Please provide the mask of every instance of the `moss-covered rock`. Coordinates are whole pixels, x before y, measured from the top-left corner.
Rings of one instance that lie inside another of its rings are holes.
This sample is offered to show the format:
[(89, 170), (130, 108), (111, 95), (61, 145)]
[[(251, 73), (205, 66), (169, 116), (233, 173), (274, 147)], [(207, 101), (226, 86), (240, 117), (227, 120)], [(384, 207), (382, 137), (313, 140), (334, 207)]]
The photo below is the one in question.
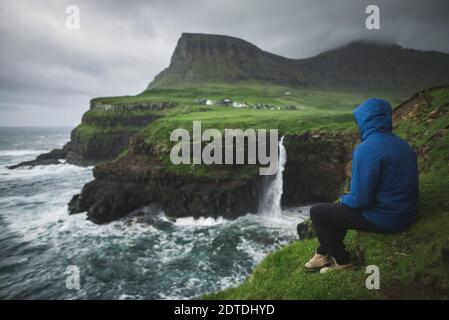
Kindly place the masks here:
[(301, 240), (311, 239), (315, 237), (316, 237), (316, 233), (314, 229), (313, 228), (312, 223), (310, 219), (308, 219), (302, 222), (297, 225), (297, 231), (298, 239)]

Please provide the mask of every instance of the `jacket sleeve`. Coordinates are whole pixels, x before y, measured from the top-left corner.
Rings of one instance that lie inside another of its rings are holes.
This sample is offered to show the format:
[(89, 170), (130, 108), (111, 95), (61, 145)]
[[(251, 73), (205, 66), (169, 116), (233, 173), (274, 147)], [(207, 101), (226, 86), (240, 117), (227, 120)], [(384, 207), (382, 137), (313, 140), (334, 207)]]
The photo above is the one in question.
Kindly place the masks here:
[(352, 175), (349, 193), (341, 197), (341, 203), (349, 207), (361, 209), (369, 208), (373, 203), (375, 194), (378, 184), (379, 177), (381, 169), (380, 159), (377, 153), (370, 150), (364, 146), (358, 146), (355, 150), (353, 155), (352, 170)]

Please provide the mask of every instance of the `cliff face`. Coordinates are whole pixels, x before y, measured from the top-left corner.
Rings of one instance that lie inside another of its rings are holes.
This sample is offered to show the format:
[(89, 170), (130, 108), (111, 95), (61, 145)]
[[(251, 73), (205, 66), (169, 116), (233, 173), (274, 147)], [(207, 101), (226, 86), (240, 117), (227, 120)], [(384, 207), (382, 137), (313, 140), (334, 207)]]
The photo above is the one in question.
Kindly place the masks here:
[(139, 208), (156, 202), (161, 204), (167, 216), (173, 217), (192, 216), (196, 218), (201, 217), (218, 217), (235, 218), (246, 213), (257, 211), (259, 178), (223, 177), (212, 177), (177, 174), (166, 169), (160, 159), (161, 155), (154, 146), (145, 142), (142, 136), (136, 135), (131, 139), (128, 154), (114, 161), (101, 164), (95, 167), (93, 172), (95, 179), (83, 187), (80, 195), (76, 195), (69, 204), (70, 213), (87, 212), (88, 219), (96, 223), (105, 223), (122, 217)]
[(414, 91), (431, 86), (441, 85), (449, 83), (449, 54), (405, 49), (397, 45), (384, 45), (361, 42), (355, 42), (337, 49), (329, 51), (308, 59), (289, 59), (263, 51), (249, 42), (233, 37), (203, 34), (192, 34), (184, 33), (180, 38), (171, 59), (169, 67), (156, 76), (148, 88), (163, 88), (194, 84), (219, 83), (259, 82), (307, 88), (325, 89), (368, 90), (401, 90)]
[[(268, 178), (256, 174), (243, 177), (237, 174), (205, 176), (200, 176), (189, 174), (178, 174), (167, 169), (160, 160), (163, 153), (146, 141), (140, 135), (136, 135), (131, 140), (127, 155), (114, 161), (98, 165), (94, 170), (95, 179), (84, 187), (80, 195), (74, 197), (69, 206), (71, 213), (83, 212), (87, 211), (88, 219), (96, 223), (105, 223), (122, 217), (141, 207), (157, 202), (161, 205), (168, 216), (173, 217), (191, 216), (196, 217), (219, 217), (234, 218), (249, 213), (257, 213), (259, 200), (264, 191), (259, 188), (264, 185), (263, 180)], [(347, 179), (348, 166), (355, 135), (350, 134), (306, 134), (286, 136), (284, 140), (288, 158), (284, 175), (284, 188), (283, 205), (289, 205), (318, 201), (333, 201), (343, 188)], [(219, 170), (234, 170), (221, 165)]]
[(345, 133), (306, 133), (302, 135), (287, 136), (284, 141), (288, 156), (288, 161), (284, 173), (284, 191), (282, 199), (282, 204), (287, 206), (302, 203), (313, 203), (325, 201), (333, 201), (341, 195), (346, 185), (345, 183), (350, 175), (350, 164), (352, 157), (352, 151), (358, 139), (356, 131)]
[(340, 48), (326, 52), (312, 58), (297, 61), (299, 66), (313, 71), (318, 76), (313, 78), (313, 86), (320, 86), (324, 83), (331, 88), (347, 88), (353, 90), (362, 89), (381, 90), (403, 90), (411, 92), (434, 86), (449, 84), (449, 54), (431, 51), (423, 51), (403, 48), (398, 45), (390, 45), (372, 44), (364, 42), (355, 42)]
[(40, 155), (34, 160), (21, 163), (10, 167), (12, 169), (24, 166), (30, 166), (56, 164), (64, 158), (68, 163), (85, 166), (98, 164), (98, 163), (115, 159), (127, 148), (130, 138), (147, 125), (153, 121), (162, 117), (165, 110), (175, 107), (176, 103), (171, 102), (113, 103), (108, 104), (97, 102), (94, 98), (91, 102), (90, 110), (83, 115), (81, 124), (72, 130), (70, 140), (62, 149), (55, 149), (48, 153)]
[(90, 110), (83, 115), (81, 125), (74, 129), (71, 134), (70, 142), (65, 145), (63, 149), (66, 154), (65, 159), (70, 163), (81, 165), (90, 165), (114, 159), (127, 148), (130, 138), (147, 125), (153, 121), (162, 117), (161, 111), (175, 107), (176, 103), (168, 102), (140, 103), (120, 103), (108, 104), (92, 101)]
[(243, 81), (258, 81), (273, 82), (281, 84), (296, 84), (306, 80), (304, 76), (296, 72), (295, 61), (263, 51), (249, 42), (237, 38), (217, 35), (197, 34), (184, 33), (179, 40), (171, 59), (170, 66), (159, 74), (149, 86), (149, 88), (158, 87), (167, 87), (185, 84), (208, 83), (229, 83)]

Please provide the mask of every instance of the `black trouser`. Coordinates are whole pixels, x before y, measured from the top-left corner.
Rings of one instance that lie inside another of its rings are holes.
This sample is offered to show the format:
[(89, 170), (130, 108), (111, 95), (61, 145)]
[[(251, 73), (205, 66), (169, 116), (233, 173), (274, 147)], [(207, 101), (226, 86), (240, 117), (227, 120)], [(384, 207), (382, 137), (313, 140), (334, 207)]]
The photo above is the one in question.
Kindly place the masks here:
[(379, 233), (387, 233), (364, 218), (361, 210), (351, 208), (339, 203), (320, 203), (311, 207), (310, 212), (310, 217), (318, 238), (320, 245), (316, 252), (320, 254), (326, 254), (334, 258), (338, 264), (348, 264), (350, 261), (350, 254), (346, 250), (343, 242), (348, 229), (351, 229)]

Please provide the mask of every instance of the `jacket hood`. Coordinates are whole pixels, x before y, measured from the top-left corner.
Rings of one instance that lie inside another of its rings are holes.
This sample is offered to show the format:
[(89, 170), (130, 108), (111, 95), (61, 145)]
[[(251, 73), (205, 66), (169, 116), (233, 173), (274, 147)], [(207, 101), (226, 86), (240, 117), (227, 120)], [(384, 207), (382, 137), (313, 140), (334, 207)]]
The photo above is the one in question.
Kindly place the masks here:
[(366, 139), (374, 132), (392, 132), (392, 108), (389, 102), (381, 99), (376, 98), (372, 98), (365, 101), (352, 111), (359, 129), (360, 136), (362, 141)]

